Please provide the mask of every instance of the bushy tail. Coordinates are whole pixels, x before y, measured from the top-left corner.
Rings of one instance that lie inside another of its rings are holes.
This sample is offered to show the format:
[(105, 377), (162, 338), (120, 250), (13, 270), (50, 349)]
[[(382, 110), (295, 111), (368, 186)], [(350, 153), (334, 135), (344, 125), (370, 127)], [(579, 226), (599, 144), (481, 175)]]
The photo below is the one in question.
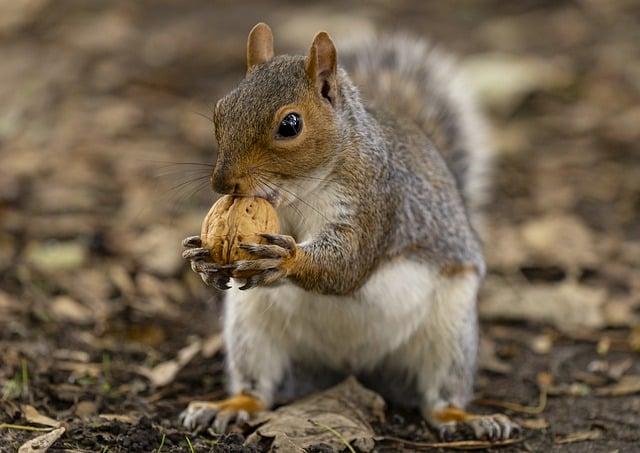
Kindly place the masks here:
[(386, 107), (400, 115), (413, 119), (437, 147), (454, 176), (469, 211), (472, 222), (477, 229), (482, 229), (482, 212), (490, 191), (492, 153), (488, 144), (485, 124), (477, 109), (470, 87), (463, 79), (463, 75), (450, 55), (426, 41), (417, 40), (402, 36), (383, 36), (378, 38), (350, 42), (345, 51), (339, 46), (340, 52), (339, 59), (356, 83), (363, 91), (363, 98)]

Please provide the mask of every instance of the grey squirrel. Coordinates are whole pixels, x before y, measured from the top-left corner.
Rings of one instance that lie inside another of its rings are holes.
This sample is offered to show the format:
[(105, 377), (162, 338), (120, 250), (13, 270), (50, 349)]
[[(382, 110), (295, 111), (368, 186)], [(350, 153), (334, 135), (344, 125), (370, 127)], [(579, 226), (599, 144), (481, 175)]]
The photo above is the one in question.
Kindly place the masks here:
[(347, 375), (356, 375), (367, 385), (400, 404), (416, 406), (443, 438), (451, 438), (467, 424), (477, 438), (506, 439), (518, 433), (519, 427), (504, 415), (473, 415), (462, 411), (472, 395), (478, 345), (476, 298), (485, 270), (481, 244), (469, 220), (480, 217), (491, 154), (485, 143), (482, 121), (450, 57), (427, 43), (398, 37), (384, 37), (348, 47), (339, 55), (328, 33), (317, 33), (306, 56), (274, 56), (272, 31), (263, 22), (252, 28), (247, 41), (247, 76), (215, 106), (214, 119), (218, 153), (211, 186), (218, 193), (266, 197), (276, 207), (285, 235), (264, 235), (269, 243), (242, 245), (255, 259), (234, 262), (231, 272), (261, 271), (256, 275), (232, 286), (219, 266), (206, 260), (208, 253), (197, 236), (184, 239), (184, 256), (206, 283), (225, 291), (224, 334), (231, 398), (216, 402), (192, 402), (181, 417), (185, 427), (224, 430), (230, 421), (273, 406), (276, 402), (325, 387)]

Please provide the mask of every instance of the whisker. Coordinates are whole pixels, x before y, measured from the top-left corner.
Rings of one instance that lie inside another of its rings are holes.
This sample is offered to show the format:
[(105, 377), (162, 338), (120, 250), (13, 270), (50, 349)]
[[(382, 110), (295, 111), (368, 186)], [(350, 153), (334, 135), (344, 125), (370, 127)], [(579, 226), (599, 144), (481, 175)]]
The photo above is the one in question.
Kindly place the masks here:
[[(190, 191), (185, 194), (178, 196), (172, 205), (171, 204), (170, 212), (175, 212), (178, 210), (178, 206), (183, 205), (187, 201), (191, 199), (195, 194), (199, 192), (207, 186), (208, 181), (201, 181), (196, 187), (196, 188)], [(184, 191), (191, 189), (189, 188), (183, 188)], [(171, 222), (172, 225), (175, 218)]]
[(173, 172), (168, 172), (155, 175), (151, 175), (152, 180), (164, 180), (169, 184), (173, 182), (188, 179), (195, 177), (204, 177), (206, 176), (211, 177), (211, 173), (207, 171), (208, 172), (195, 172), (187, 173), (175, 171)]
[(179, 165), (204, 166), (210, 168), (214, 168), (215, 166), (216, 165), (202, 162), (181, 162), (165, 161), (153, 160), (141, 159), (141, 161), (145, 162), (161, 164), (165, 164), (166, 166)]
[(167, 198), (167, 203), (172, 211), (175, 211), (175, 207), (181, 200), (184, 194), (192, 188), (192, 184), (194, 184), (199, 188), (205, 187), (209, 182), (201, 178), (186, 181), (165, 190), (160, 194), (159, 193), (159, 198)]
[(203, 113), (196, 111), (192, 111), (192, 113), (196, 114), (208, 120), (209, 122), (213, 123), (213, 111), (211, 117), (208, 116)]
[(301, 202), (306, 205), (323, 218), (328, 222), (330, 222), (330, 220), (320, 211), (315, 207), (305, 200), (303, 199), (293, 192), (279, 185), (272, 181), (269, 182), (275, 186), (275, 187), (288, 193)]
[(324, 178), (316, 177), (295, 173), (285, 173), (272, 171), (263, 169), (262, 171), (266, 173), (272, 174), (275, 176), (284, 177), (288, 177), (301, 179), (305, 179), (317, 181), (327, 182), (331, 182), (334, 180)]
[[(186, 185), (200, 181), (209, 178), (209, 175), (204, 175), (199, 177), (191, 179), (188, 180), (169, 188), (168, 191), (172, 191), (173, 190), (178, 189)], [(209, 181), (205, 181), (203, 182), (207, 182)]]
[[(289, 207), (295, 211), (297, 215), (305, 221), (307, 220), (306, 217), (298, 207), (292, 204), (293, 205), (286, 206)], [(263, 184), (267, 186), (270, 190), (275, 191), (274, 187), (273, 187), (269, 184), (275, 184), (272, 182), (270, 183), (268, 180), (264, 179), (259, 179), (261, 175), (257, 175), (257, 177), (261, 182)]]

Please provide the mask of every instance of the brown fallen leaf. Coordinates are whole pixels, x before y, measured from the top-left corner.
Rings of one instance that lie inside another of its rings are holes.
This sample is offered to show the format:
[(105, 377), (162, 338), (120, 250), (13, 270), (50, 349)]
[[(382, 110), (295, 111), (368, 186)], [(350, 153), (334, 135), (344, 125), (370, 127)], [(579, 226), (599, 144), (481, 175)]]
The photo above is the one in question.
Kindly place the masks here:
[(90, 356), (87, 352), (83, 351), (72, 350), (66, 349), (58, 349), (53, 352), (53, 358), (57, 360), (62, 360), (72, 362), (77, 362), (88, 363), (90, 360)]
[(630, 369), (633, 364), (633, 360), (629, 357), (621, 360), (610, 364), (607, 373), (607, 375), (609, 378), (617, 381), (621, 379), (624, 374)]
[(61, 423), (45, 415), (39, 413), (33, 406), (29, 405), (22, 405), (21, 408), (24, 418), (28, 421), (32, 423), (58, 428)]
[(512, 370), (511, 365), (499, 358), (496, 354), (496, 346), (494, 341), (488, 338), (481, 338), (479, 353), (478, 364), (481, 369), (493, 372), (499, 374), (509, 374)]
[(88, 363), (69, 361), (65, 361), (61, 360), (54, 363), (55, 367), (61, 370), (68, 371), (72, 372), (72, 375), (77, 378), (85, 376), (96, 377), (100, 376), (103, 370), (102, 364), (96, 363)]
[(65, 427), (61, 427), (54, 430), (30, 440), (25, 443), (19, 448), (18, 453), (39, 453), (46, 452), (51, 446), (56, 441), (60, 438), (65, 431)]
[(563, 444), (579, 442), (601, 439), (602, 435), (602, 430), (591, 430), (589, 431), (583, 431), (571, 433), (567, 435), (563, 436), (556, 436), (555, 440), (554, 440), (556, 444)]
[(523, 286), (519, 281), (505, 277), (495, 276), (489, 276), (484, 287), (484, 295), (483, 302), (479, 306), (481, 318), (488, 320), (500, 319), (505, 320), (517, 320), (532, 321), (551, 324), (563, 333), (590, 328), (600, 328), (604, 326), (603, 307), (607, 297), (607, 291), (602, 288), (591, 287), (570, 279), (559, 283), (537, 283)]
[(55, 318), (60, 321), (67, 321), (81, 324), (91, 322), (94, 318), (94, 314), (91, 310), (72, 298), (67, 296), (57, 296), (50, 304), (50, 309)]
[(270, 440), (272, 450), (277, 451), (303, 452), (312, 447), (322, 444), (335, 451), (356, 449), (367, 453), (375, 447), (374, 432), (370, 422), (383, 422), (385, 403), (379, 395), (363, 387), (355, 378), (351, 377), (336, 386), (265, 414), (252, 421), (251, 426), (258, 428), (247, 438), (247, 444), (253, 445)]
[(609, 386), (599, 388), (594, 391), (595, 395), (600, 396), (618, 396), (627, 395), (640, 392), (640, 375), (629, 375), (625, 376), (622, 376), (618, 382)]
[(148, 378), (155, 387), (161, 387), (173, 382), (179, 371), (195, 357), (202, 349), (202, 344), (200, 341), (196, 341), (190, 345), (185, 347), (178, 352), (178, 358), (161, 363), (150, 369), (146, 367), (140, 367), (137, 369), (138, 373)]

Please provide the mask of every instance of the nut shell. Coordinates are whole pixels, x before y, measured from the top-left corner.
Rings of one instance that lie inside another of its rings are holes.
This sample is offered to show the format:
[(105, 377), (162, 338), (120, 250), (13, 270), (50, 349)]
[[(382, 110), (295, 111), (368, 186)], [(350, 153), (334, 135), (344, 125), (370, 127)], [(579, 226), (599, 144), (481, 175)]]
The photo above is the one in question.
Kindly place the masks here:
[[(222, 197), (213, 205), (203, 221), (201, 231), (201, 239), (204, 247), (210, 250), (212, 262), (223, 265), (229, 264), (239, 260), (252, 259), (252, 255), (238, 246), (241, 243), (252, 243), (259, 244), (267, 242), (258, 234), (263, 233), (279, 234), (280, 229), (277, 214), (271, 203), (262, 198), (254, 197), (236, 197), (228, 195)], [(256, 273), (248, 270), (239, 277), (246, 278)]]

